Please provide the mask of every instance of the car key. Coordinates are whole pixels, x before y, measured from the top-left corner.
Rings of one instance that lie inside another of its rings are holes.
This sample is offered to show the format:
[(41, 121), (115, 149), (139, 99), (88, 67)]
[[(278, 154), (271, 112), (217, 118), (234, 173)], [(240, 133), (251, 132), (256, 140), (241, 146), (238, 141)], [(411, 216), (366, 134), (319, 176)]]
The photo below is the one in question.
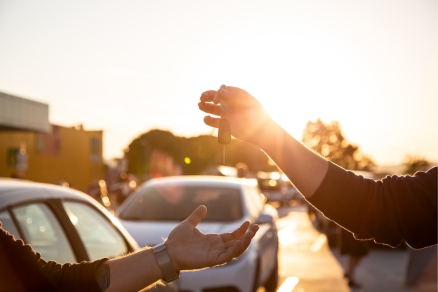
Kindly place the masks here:
[[(229, 144), (231, 141), (231, 130), (229, 120), (225, 117), (227, 117), (227, 112), (228, 108), (227, 104), (223, 101), (222, 96), (220, 96), (220, 105), (222, 112), (222, 113), (219, 125), (218, 134), (218, 142), (223, 145), (223, 164), (225, 167), (226, 163), (226, 144)], [(222, 85), (221, 88), (225, 88), (226, 90), (226, 85)]]
[(229, 144), (231, 141), (231, 132), (229, 120), (225, 118), (221, 118), (220, 121), (218, 133), (218, 142), (223, 145), (223, 164), (225, 167), (226, 163), (226, 144)]

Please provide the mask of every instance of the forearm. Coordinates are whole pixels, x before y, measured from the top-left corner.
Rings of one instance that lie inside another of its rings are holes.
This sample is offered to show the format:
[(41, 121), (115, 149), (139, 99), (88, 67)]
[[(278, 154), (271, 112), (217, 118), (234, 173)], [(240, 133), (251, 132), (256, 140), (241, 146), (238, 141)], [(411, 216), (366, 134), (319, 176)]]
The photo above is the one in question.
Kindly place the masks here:
[(260, 130), (257, 140), (254, 140), (255, 144), (268, 154), (269, 156), (289, 178), (295, 186), (306, 198), (310, 198), (319, 187), (327, 172), (328, 168), (328, 161), (305, 146), (295, 139), (277, 124), (271, 120), (262, 132)]
[(359, 176), (334, 164), (330, 164), (328, 172), (320, 187), (309, 201), (329, 218), (354, 233), (357, 239), (373, 239), (377, 242), (386, 244), (395, 247), (404, 239), (411, 247), (420, 248), (435, 244), (437, 240), (437, 167), (433, 168), (426, 172), (419, 172), (413, 176), (389, 176), (377, 181)]
[(48, 262), (41, 258), (41, 255), (34, 250), (30, 245), (25, 245), (22, 240), (15, 240), (11, 234), (0, 227), (0, 290), (15, 291), (27, 290), (32, 291), (80, 291), (84, 292), (93, 291), (100, 291), (95, 276), (95, 272), (104, 261), (108, 260), (104, 258), (97, 261), (91, 262), (71, 263), (59, 264), (53, 261)]
[(108, 292), (117, 291), (139, 291), (161, 279), (162, 277), (161, 271), (155, 258), (152, 248), (148, 247), (138, 252), (119, 258), (110, 260), (106, 263), (110, 266), (110, 284), (106, 291)]

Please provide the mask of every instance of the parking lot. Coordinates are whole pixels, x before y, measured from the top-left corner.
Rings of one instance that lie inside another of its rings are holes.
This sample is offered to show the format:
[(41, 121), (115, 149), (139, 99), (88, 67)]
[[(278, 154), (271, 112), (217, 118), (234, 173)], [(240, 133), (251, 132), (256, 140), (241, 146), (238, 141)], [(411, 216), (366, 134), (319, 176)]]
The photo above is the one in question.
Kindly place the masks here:
[(404, 292), (413, 291), (437, 291), (436, 274), (436, 252), (435, 256), (435, 262), (422, 272), (415, 286), (405, 286), (410, 249), (373, 248), (358, 266), (356, 273), (357, 281), (363, 285), (362, 289), (350, 289), (343, 275), (347, 258), (340, 255), (337, 249), (328, 245), (327, 237), (315, 228), (308, 216), (306, 205), (298, 205), (278, 208), (280, 216), (279, 226), (280, 248), (280, 278), (278, 291), (282, 292), (289, 291), (370, 291), (399, 291)]

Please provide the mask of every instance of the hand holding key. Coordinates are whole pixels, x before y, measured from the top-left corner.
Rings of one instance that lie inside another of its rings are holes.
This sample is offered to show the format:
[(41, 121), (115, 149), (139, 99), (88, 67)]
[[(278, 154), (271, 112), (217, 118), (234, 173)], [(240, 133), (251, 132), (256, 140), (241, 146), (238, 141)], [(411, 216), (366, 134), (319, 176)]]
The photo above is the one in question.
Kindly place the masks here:
[[(203, 121), (208, 125), (219, 129), (218, 139), (221, 144), (226, 144), (227, 139), (231, 140), (231, 136), (221, 135), (221, 134), (229, 131), (234, 137), (257, 145), (258, 140), (262, 138), (261, 132), (271, 130), (271, 125), (275, 125), (275, 122), (270, 118), (257, 100), (248, 93), (240, 88), (229, 86), (221, 86), (220, 90), (210, 90), (202, 93), (198, 107), (203, 111), (218, 117), (206, 116)], [(226, 121), (228, 121), (228, 126)]]

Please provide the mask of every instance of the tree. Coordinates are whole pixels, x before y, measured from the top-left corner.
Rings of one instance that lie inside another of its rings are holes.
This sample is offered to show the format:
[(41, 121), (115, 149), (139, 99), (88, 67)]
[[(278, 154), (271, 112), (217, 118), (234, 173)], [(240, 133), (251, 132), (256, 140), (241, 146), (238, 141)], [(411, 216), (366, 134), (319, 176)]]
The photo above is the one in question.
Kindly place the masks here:
[(359, 151), (359, 146), (348, 143), (342, 133), (338, 122), (333, 120), (330, 124), (325, 124), (319, 119), (314, 122), (310, 121), (307, 123), (303, 135), (302, 142), (315, 151), (336, 164), (346, 169), (353, 170), (371, 171), (375, 164), (372, 159)]
[(149, 173), (149, 161), (154, 149), (162, 150), (164, 152), (168, 154), (176, 161), (180, 161), (181, 158), (177, 151), (179, 143), (181, 145), (181, 138), (174, 136), (171, 132), (159, 130), (152, 130), (141, 135), (130, 143), (125, 155), (128, 161), (128, 172), (138, 175), (144, 175)]
[(431, 165), (429, 161), (422, 157), (413, 156), (411, 155), (407, 155), (404, 160), (403, 164), (405, 167), (405, 173), (413, 175), (414, 174), (418, 171), (424, 171), (429, 169)]
[[(208, 168), (222, 164), (222, 155), (223, 145), (219, 144), (216, 136), (206, 135), (202, 135), (188, 138), (184, 137), (177, 137), (170, 132), (156, 129), (142, 134), (131, 142), (125, 153), (128, 163), (128, 167), (127, 171), (145, 179), (148, 179), (150, 172), (150, 164), (151, 158), (156, 149), (172, 158), (172, 162), (181, 167), (183, 174), (188, 175), (199, 174)], [(257, 147), (251, 144), (236, 139), (232, 139), (231, 143), (226, 145), (227, 161), (227, 166), (233, 166), (239, 162), (242, 162), (248, 165), (249, 171), (256, 172), (259, 170), (267, 171), (277, 169), (273, 165), (269, 163), (269, 157)]]

